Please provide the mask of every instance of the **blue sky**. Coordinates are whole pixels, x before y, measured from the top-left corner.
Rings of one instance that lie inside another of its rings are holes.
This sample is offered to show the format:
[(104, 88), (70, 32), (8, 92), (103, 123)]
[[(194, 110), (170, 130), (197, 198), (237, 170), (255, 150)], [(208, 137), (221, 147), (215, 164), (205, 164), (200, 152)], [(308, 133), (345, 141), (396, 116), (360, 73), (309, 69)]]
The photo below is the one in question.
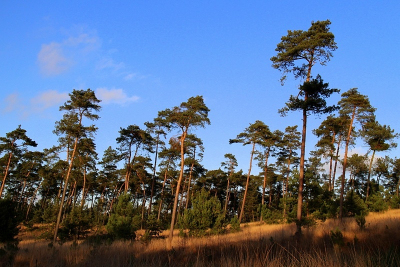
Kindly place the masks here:
[[(282, 119), (277, 112), (297, 89), (300, 82), (290, 77), (284, 86), (279, 85), (280, 72), (271, 67), (270, 58), (275, 55), (276, 45), (288, 30), (307, 30), (313, 21), (330, 19), (338, 47), (327, 66), (314, 68), (313, 75), (319, 74), (332, 87), (345, 91), (356, 86), (362, 94), (367, 94), (375, 108), (378, 121), (400, 131), (399, 109), (399, 86), (400, 55), (398, 51), (400, 31), (400, 2), (394, 1), (289, 1), (69, 1), (65, 3), (50, 1), (3, 1), (0, 5), (0, 74), (0, 105), (1, 136), (21, 125), (39, 145), (38, 150), (57, 144), (57, 136), (53, 135), (54, 123), (63, 116), (58, 109), (67, 99), (72, 89), (92, 89), (102, 101), (96, 141), (100, 156), (109, 145), (115, 147), (119, 128), (134, 124), (144, 127), (143, 122), (153, 120), (159, 111), (178, 105), (192, 96), (203, 95), (210, 112), (211, 125), (194, 132), (203, 139), (205, 150), (203, 163), (207, 169), (215, 169), (219, 167), (225, 153), (235, 153), (241, 169), (247, 172), (250, 148), (237, 144), (229, 145), (228, 141), (256, 120), (262, 120), (273, 130), (301, 124), (300, 113), (290, 113)], [(309, 120), (307, 151), (312, 150), (316, 140), (310, 132), (323, 120), (311, 116)], [(354, 151), (365, 152), (366, 148), (360, 139)], [(395, 149), (389, 155), (399, 157), (399, 149)], [(331, 98), (331, 104), (339, 101), (339, 95)]]

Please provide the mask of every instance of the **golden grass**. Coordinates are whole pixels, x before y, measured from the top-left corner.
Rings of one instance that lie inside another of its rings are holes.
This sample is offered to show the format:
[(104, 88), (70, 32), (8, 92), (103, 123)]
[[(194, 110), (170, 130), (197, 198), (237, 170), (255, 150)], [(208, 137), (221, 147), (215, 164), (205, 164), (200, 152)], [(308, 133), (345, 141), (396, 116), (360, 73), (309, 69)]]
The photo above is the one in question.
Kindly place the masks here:
[[(288, 225), (269, 225), (254, 223), (242, 226), (242, 232), (201, 238), (181, 238), (176, 234), (173, 241), (173, 250), (166, 250), (166, 239), (156, 239), (145, 245), (138, 241), (132, 242), (116, 241), (109, 245), (105, 244), (90, 244), (84, 240), (76, 244), (69, 242), (62, 245), (56, 244), (52, 247), (48, 247), (49, 241), (37, 241), (27, 234), (19, 245), (19, 250), (15, 257), (13, 266), (150, 266), (289, 266), (400, 266), (400, 210), (393, 210), (385, 213), (372, 213), (366, 217), (367, 222), (365, 230), (360, 230), (353, 218), (346, 218), (342, 224), (337, 220), (328, 220), (313, 227), (306, 228), (301, 239), (293, 237), (297, 226), (292, 224)], [(334, 245), (330, 238), (330, 232), (337, 229), (342, 232), (344, 239), (344, 246)]]

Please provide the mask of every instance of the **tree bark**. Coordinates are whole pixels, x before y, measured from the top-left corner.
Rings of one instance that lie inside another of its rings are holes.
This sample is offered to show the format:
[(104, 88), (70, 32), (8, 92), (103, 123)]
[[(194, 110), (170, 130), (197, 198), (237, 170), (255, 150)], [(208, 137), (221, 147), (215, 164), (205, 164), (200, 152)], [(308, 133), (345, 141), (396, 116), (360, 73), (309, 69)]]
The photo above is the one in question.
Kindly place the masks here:
[(241, 223), (242, 218), (244, 214), (245, 201), (246, 199), (248, 188), (250, 177), (252, 167), (252, 163), (255, 147), (255, 142), (253, 142), (252, 152), (251, 153), (250, 164), (248, 173), (247, 177), (245, 190), (243, 198), (241, 210), (240, 209), (239, 223)]

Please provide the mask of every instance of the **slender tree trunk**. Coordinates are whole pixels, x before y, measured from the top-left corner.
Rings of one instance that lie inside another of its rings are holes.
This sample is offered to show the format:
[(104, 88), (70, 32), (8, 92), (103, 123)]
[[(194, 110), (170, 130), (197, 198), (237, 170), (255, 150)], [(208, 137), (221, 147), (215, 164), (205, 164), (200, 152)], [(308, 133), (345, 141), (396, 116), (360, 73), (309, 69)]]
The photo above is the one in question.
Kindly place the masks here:
[(339, 152), (342, 136), (342, 134), (340, 134), (338, 140), (338, 145), (337, 147), (335, 161), (333, 170), (332, 183), (332, 196), (334, 196), (334, 190), (335, 192), (334, 186), (335, 188), (335, 182), (337, 166), (338, 161), (339, 157)]
[(42, 182), (40, 182), (40, 183), (34, 192), (33, 196), (32, 197), (31, 202), (29, 203), (26, 215), (26, 219), (27, 221), (28, 217), (31, 207), (33, 204), (36, 198), (37, 193), (40, 187)]
[(74, 145), (73, 153), (72, 154), (70, 163), (66, 177), (64, 184), (64, 187), (62, 196), (60, 204), (59, 212), (57, 218), (53, 240), (54, 244), (56, 242), (57, 238), (58, 231), (61, 219), (62, 212), (63, 210), (63, 206), (67, 188), (68, 182), (72, 168), (73, 164), (73, 160), (75, 156), (76, 150), (77, 149), (78, 137), (76, 137)]
[(343, 213), (343, 206), (344, 192), (345, 180), (345, 176), (347, 164), (348, 147), (349, 147), (352, 129), (353, 122), (355, 117), (356, 109), (356, 107), (354, 107), (348, 132), (346, 140), (345, 151), (343, 161), (343, 171), (341, 179), (341, 184), (340, 201), (339, 218), (342, 223)]
[(183, 177), (184, 165), (184, 142), (187, 134), (187, 130), (182, 133), (181, 140), (181, 168), (179, 177), (178, 182), (176, 188), (176, 190), (174, 202), (172, 213), (171, 223), (169, 236), (168, 241), (168, 247), (172, 249), (172, 244), (174, 228), (176, 219), (176, 214), (178, 202), (180, 188), (182, 181)]
[[(299, 186), (298, 195), (297, 216), (297, 233), (301, 235), (301, 226), (302, 214), (303, 198), (304, 176), (304, 172), (305, 152), (306, 138), (307, 116), (307, 112), (304, 108), (303, 111), (303, 126), (302, 133), (301, 154), (300, 162), (299, 179)], [(306, 92), (305, 97), (305, 101), (307, 101), (308, 96)]]
[(373, 152), (370, 163), (369, 168), (368, 177), (367, 184), (366, 197), (366, 201), (368, 200), (370, 187), (370, 180), (372, 168), (372, 166), (375, 154), (375, 150), (373, 150)]
[(1, 185), (0, 192), (0, 198), (2, 197), (3, 189), (4, 191), (5, 184), (9, 169), (11, 161), (11, 159), (13, 154), (11, 153), (9, 153), (8, 163), (7, 164), (3, 180)]
[(150, 201), (149, 206), (148, 213), (150, 216), (151, 211), (154, 194), (155, 180), (156, 174), (156, 170), (158, 154), (159, 139), (159, 135), (160, 135), (158, 132), (157, 137), (156, 147), (155, 156), (153, 171), (152, 182), (151, 190)]
[(243, 198), (242, 205), (240, 212), (239, 219), (239, 223), (240, 223), (244, 214), (245, 201), (246, 199), (248, 188), (250, 177), (252, 167), (252, 163), (255, 147), (255, 142), (253, 142), (253, 146), (252, 148), (250, 160), (250, 164), (248, 173), (247, 178), (245, 190)]
[(226, 198), (224, 208), (224, 213), (226, 213), (229, 200), (230, 196), (230, 189), (229, 191), (230, 183), (230, 179), (233, 174), (233, 169), (232, 169), (229, 176), (228, 175), (227, 185), (226, 194)]
[(162, 206), (164, 195), (164, 190), (167, 178), (167, 175), (169, 166), (169, 162), (168, 162), (165, 173), (164, 174), (164, 179), (161, 192), (160, 205), (159, 203), (158, 215), (157, 219), (159, 222), (161, 213)]
[[(264, 179), (263, 183), (262, 198), (262, 202), (261, 200), (262, 207), (264, 206), (265, 192), (267, 181), (268, 162), (269, 155), (270, 151), (270, 150), (268, 147), (265, 157), (266, 157), (264, 165)], [(263, 219), (261, 213), (260, 219), (261, 223)]]
[(285, 185), (284, 196), (283, 195), (284, 201), (283, 214), (283, 218), (286, 219), (286, 215), (287, 201), (287, 196), (289, 180), (290, 170), (291, 161), (292, 149), (290, 149), (289, 152), (288, 162), (287, 169), (286, 173), (287, 172), (285, 181)]
[[(333, 157), (334, 149), (333, 147), (330, 151), (330, 155), (329, 172), (329, 185), (328, 190), (331, 191), (332, 191), (332, 177), (333, 161)], [(336, 134), (334, 133), (333, 132), (332, 143), (332, 147), (334, 146), (335, 138)]]
[[(187, 197), (185, 209), (188, 209), (188, 207), (190, 196), (190, 190), (191, 184), (192, 174), (194, 165), (194, 161), (191, 165), (189, 176), (188, 185), (187, 193)], [(195, 160), (195, 155), (194, 158)]]
[(85, 201), (85, 194), (86, 178), (86, 166), (84, 167), (83, 182), (82, 194), (81, 205), (81, 209), (83, 208)]

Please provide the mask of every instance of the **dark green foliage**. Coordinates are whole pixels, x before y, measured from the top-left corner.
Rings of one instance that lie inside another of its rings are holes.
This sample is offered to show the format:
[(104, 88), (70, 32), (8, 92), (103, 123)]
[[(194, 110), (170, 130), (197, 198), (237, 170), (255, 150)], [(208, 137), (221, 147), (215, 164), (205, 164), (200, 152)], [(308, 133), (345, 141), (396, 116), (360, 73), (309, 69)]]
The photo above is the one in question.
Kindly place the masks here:
[(231, 219), (230, 224), (230, 231), (233, 232), (237, 232), (241, 231), (240, 224), (239, 220), (238, 220), (237, 216), (235, 216)]
[(342, 247), (345, 245), (344, 240), (343, 234), (338, 228), (334, 230), (331, 230), (330, 235), (331, 240), (333, 244), (337, 246)]
[(210, 198), (209, 193), (203, 189), (198, 193), (196, 194), (192, 202), (192, 208), (185, 210), (184, 215), (179, 219), (179, 223), (182, 229), (189, 229), (189, 236), (195, 236), (199, 237), (205, 235), (208, 229), (218, 232), (224, 228), (225, 224), (223, 221), (223, 215), (220, 203), (217, 198), (213, 197)]
[[(280, 42), (275, 50), (279, 53), (271, 59), (273, 67), (283, 72), (281, 82), (283, 83), (286, 78), (286, 74), (292, 72), (296, 78), (310, 76), (311, 67), (318, 62), (322, 65), (324, 65), (329, 61), (332, 56), (332, 51), (335, 51), (337, 48), (333, 33), (330, 32), (330, 20), (320, 21), (312, 22), (310, 28), (306, 31), (300, 30), (288, 31), (287, 35), (282, 37)], [(298, 60), (302, 61), (302, 65), (297, 65), (294, 63)]]
[(264, 222), (268, 224), (277, 224), (282, 223), (283, 219), (283, 215), (281, 210), (270, 208), (266, 205), (263, 205), (261, 209), (261, 215), (263, 219)]
[(137, 236), (135, 232), (138, 228), (140, 224), (140, 215), (134, 216), (133, 206), (130, 200), (130, 194), (122, 194), (118, 199), (118, 201), (113, 209), (112, 213), (106, 227), (107, 230), (110, 235), (117, 239), (133, 239)]
[(0, 199), (0, 242), (9, 242), (14, 241), (16, 236), (19, 232), (19, 222), (16, 209), (16, 203), (9, 199)]
[(151, 239), (153, 237), (158, 237), (163, 228), (160, 221), (158, 220), (157, 219), (156, 215), (152, 214), (150, 215), (149, 215), (146, 221), (146, 226), (145, 224), (146, 231)]
[(365, 216), (366, 217), (364, 213), (360, 213), (362, 214), (357, 214), (355, 215), (355, 219), (357, 224), (361, 230), (365, 229), (366, 220)]
[(389, 207), (393, 209), (399, 209), (400, 207), (400, 197), (398, 196), (391, 196), (388, 202)]
[(379, 212), (388, 210), (389, 206), (383, 198), (382, 194), (378, 193), (371, 195), (366, 202), (366, 203), (368, 206), (369, 211), (374, 212)]
[[(49, 203), (43, 211), (42, 210), (43, 214), (41, 217), (42, 221), (46, 223), (53, 223), (55, 222), (57, 218), (57, 214), (59, 209), (59, 205), (53, 204), (54, 203)], [(38, 213), (42, 212), (39, 209)], [(37, 219), (39, 219), (38, 217)]]
[(349, 216), (353, 216), (361, 214), (367, 214), (368, 212), (368, 208), (367, 206), (359, 195), (352, 190), (350, 190), (347, 194), (344, 203), (344, 209), (348, 217)]
[(60, 240), (67, 240), (73, 238), (74, 240), (78, 240), (81, 237), (86, 235), (91, 226), (91, 220), (89, 212), (81, 209), (80, 207), (73, 207), (71, 211), (62, 222), (62, 226), (58, 233)]

